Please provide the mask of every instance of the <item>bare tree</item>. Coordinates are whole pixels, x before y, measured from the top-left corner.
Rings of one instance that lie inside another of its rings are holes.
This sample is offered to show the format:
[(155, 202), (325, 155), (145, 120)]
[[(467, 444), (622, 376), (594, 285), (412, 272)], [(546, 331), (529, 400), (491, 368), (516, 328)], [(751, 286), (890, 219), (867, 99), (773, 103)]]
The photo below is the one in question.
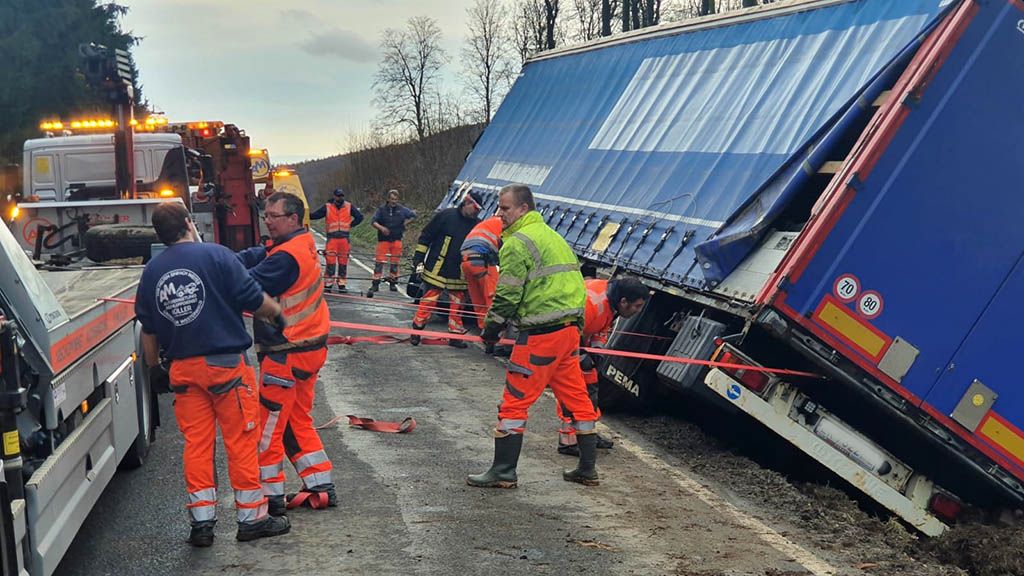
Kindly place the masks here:
[(479, 107), (483, 122), (488, 123), (501, 99), (507, 90), (514, 71), (508, 36), (506, 29), (506, 19), (500, 0), (476, 0), (473, 6), (467, 9), (469, 33), (462, 51), (463, 76), (468, 90), (472, 98)]
[(391, 128), (410, 127), (421, 141), (429, 132), (429, 102), (436, 93), (439, 72), (447, 60), (447, 56), (440, 44), (442, 33), (436, 22), (428, 17), (414, 17), (409, 19), (405, 30), (385, 29), (380, 42), (381, 57), (373, 86), (377, 95), (375, 102), (380, 110), (379, 119), (382, 125)]
[(602, 36), (611, 36), (611, 21), (618, 6), (618, 0), (573, 0), (573, 5), (576, 28), (575, 40), (586, 42)]
[(512, 0), (512, 25), (515, 49), (523, 63), (534, 53), (544, 50), (545, 28), (545, 21), (543, 7), (538, 0)]
[(622, 0), (622, 30), (625, 32), (659, 24), (661, 20), (661, 0)]
[(549, 50), (556, 48), (556, 23), (559, 10), (559, 0), (544, 0), (545, 30), (545, 48)]

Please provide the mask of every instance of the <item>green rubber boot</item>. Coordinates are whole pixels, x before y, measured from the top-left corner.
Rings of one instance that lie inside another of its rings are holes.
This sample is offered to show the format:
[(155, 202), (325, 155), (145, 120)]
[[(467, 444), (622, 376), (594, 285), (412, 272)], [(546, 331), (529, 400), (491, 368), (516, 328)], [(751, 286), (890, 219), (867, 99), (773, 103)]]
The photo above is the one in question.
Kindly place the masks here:
[(518, 460), (522, 446), (523, 434), (508, 434), (502, 437), (495, 437), (494, 461), (490, 469), (482, 474), (467, 476), (466, 482), (470, 487), (517, 488), (517, 478), (516, 471)]
[(573, 470), (563, 472), (563, 479), (567, 481), (574, 482), (589, 486), (595, 486), (599, 485), (599, 477), (596, 469), (597, 447), (598, 438), (596, 434), (581, 434), (577, 432), (577, 443), (580, 455), (579, 462), (577, 468)]

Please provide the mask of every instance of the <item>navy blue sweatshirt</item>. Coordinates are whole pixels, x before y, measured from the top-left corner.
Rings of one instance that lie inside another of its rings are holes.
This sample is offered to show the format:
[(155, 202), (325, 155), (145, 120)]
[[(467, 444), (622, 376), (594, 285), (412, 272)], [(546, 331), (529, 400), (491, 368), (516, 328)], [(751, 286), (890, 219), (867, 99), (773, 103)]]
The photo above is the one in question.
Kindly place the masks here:
[(165, 358), (173, 360), (207, 355), (241, 353), (253, 344), (240, 315), (245, 311), (255, 311), (263, 302), (262, 290), (227, 247), (210, 243), (183, 242), (169, 247), (148, 263), (143, 272), (136, 294), (135, 311), (144, 332), (156, 335)]

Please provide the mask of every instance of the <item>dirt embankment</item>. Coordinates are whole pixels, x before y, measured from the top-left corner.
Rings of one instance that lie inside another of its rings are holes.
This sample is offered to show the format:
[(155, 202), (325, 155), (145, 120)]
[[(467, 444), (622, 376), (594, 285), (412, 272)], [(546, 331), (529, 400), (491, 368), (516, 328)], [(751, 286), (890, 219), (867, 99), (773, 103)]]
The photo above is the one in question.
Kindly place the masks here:
[[(922, 537), (899, 521), (846, 491), (845, 483), (753, 423), (734, 424), (717, 421), (717, 417), (690, 413), (684, 409), (674, 414), (618, 415), (614, 417), (638, 429), (647, 431), (651, 440), (681, 456), (695, 472), (772, 515), (781, 522), (798, 527), (822, 548), (833, 552), (852, 566), (870, 574), (930, 576), (1009, 576), (1024, 575), (1024, 524), (1019, 518), (1011, 523), (988, 523), (979, 515), (973, 515), (941, 537), (932, 539)], [(689, 419), (701, 421), (700, 428)], [(748, 447), (756, 444), (756, 454)]]

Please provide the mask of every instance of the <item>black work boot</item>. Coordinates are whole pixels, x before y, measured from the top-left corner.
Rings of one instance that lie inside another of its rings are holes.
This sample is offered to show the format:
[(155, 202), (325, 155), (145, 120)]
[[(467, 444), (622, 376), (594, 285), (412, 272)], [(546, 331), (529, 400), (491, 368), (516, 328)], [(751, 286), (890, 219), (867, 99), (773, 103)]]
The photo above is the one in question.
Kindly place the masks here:
[(580, 455), (579, 463), (576, 469), (563, 472), (563, 479), (567, 481), (574, 482), (589, 486), (594, 486), (599, 485), (599, 477), (596, 468), (597, 444), (597, 434), (581, 434), (577, 433), (577, 443)]
[(468, 348), (468, 345), (466, 341), (459, 339), (448, 338), (448, 346), (456, 348), (463, 349)]
[(559, 442), (557, 449), (557, 451), (559, 454), (572, 456), (577, 457), (579, 456), (579, 449), (577, 444), (566, 444)]
[[(418, 335), (410, 335), (410, 344), (414, 346), (418, 346), (421, 342), (421, 337)], [(420, 331), (424, 329), (424, 327), (413, 324), (412, 329)]]
[(340, 294), (347, 294), (348, 292), (347, 286), (342, 284), (339, 284), (337, 288), (337, 292)]
[(380, 285), (380, 280), (372, 280), (371, 287), (367, 290), (366, 297), (369, 298), (373, 298), (375, 292), (379, 291)]
[(279, 517), (286, 515), (286, 501), (283, 495), (277, 496), (268, 496), (268, 514), (272, 516)]
[(611, 439), (606, 438), (599, 434), (595, 434), (597, 437), (596, 447), (600, 449), (610, 449), (614, 447), (614, 443)]
[(482, 474), (467, 476), (466, 481), (468, 485), (475, 487), (516, 488), (517, 484), (516, 468), (522, 445), (523, 439), (523, 434), (508, 434), (504, 436), (495, 438), (494, 460), (490, 469)]
[(277, 517), (269, 515), (263, 519), (252, 523), (239, 523), (236, 536), (236, 540), (242, 542), (250, 541), (266, 537), (271, 537), (286, 534), (290, 531), (290, 523), (287, 517), (283, 516)]
[(215, 521), (205, 521), (192, 523), (188, 543), (195, 547), (209, 547), (213, 544), (214, 536), (214, 529)]
[(389, 280), (389, 290), (392, 292), (398, 292), (397, 281), (398, 280)]

